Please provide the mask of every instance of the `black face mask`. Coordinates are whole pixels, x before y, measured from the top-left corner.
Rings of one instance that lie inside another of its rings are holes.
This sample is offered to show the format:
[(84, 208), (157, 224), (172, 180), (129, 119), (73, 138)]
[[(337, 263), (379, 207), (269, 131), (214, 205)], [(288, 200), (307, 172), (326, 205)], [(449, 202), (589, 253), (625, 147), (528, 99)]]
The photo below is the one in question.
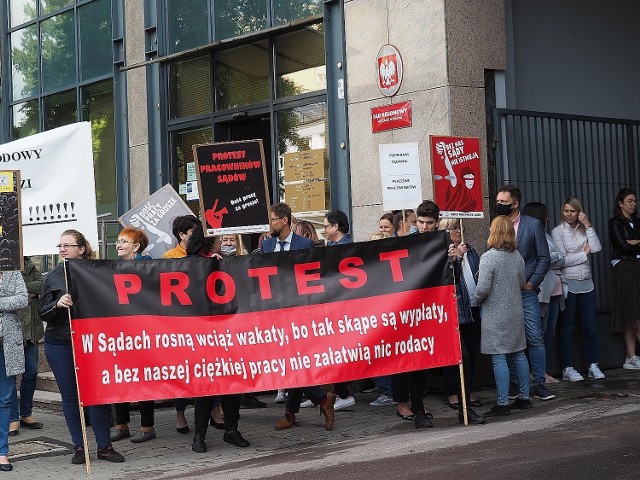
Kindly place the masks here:
[(512, 205), (514, 204), (503, 204), (497, 203), (495, 209), (497, 215), (503, 215), (508, 216), (511, 214), (512, 210)]

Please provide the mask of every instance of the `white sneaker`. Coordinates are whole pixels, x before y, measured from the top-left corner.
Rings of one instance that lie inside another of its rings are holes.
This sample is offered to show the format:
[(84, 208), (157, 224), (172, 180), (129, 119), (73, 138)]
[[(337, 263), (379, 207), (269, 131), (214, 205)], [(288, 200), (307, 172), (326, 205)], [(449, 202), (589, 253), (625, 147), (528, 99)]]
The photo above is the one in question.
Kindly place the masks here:
[(344, 399), (339, 397), (337, 397), (334, 406), (334, 411), (342, 410), (343, 409), (354, 406), (355, 404), (355, 400), (353, 396), (350, 396)]
[(275, 399), (275, 403), (278, 404), (286, 403), (287, 398), (286, 391), (287, 390), (280, 389), (277, 391), (277, 395)]
[(312, 401), (310, 400), (306, 400), (305, 402), (301, 403), (300, 408), (307, 408), (314, 407), (314, 405)]
[(604, 379), (605, 375), (601, 372), (597, 363), (592, 363), (589, 368), (588, 373), (588, 377), (594, 379)]
[(370, 406), (378, 406), (391, 405), (395, 405), (398, 403), (394, 401), (392, 397), (386, 396), (385, 394), (381, 394), (377, 399), (371, 402), (370, 401)]
[(630, 358), (626, 358), (624, 363), (623, 366), (624, 369), (639, 370), (640, 370), (640, 359), (638, 356), (634, 355)]
[(566, 367), (563, 371), (562, 378), (563, 380), (571, 382), (576, 382), (583, 381), (584, 377), (572, 367)]

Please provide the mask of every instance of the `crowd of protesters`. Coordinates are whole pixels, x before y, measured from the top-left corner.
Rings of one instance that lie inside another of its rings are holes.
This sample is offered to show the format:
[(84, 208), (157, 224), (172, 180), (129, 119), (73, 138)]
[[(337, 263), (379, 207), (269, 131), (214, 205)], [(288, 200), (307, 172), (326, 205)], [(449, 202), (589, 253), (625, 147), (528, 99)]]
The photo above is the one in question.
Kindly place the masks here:
[[(573, 348), (578, 312), (584, 334), (588, 378), (604, 379), (598, 364), (595, 318), (595, 291), (589, 259), (603, 248), (590, 220), (577, 197), (568, 197), (560, 207), (561, 221), (549, 235), (547, 206), (535, 201), (522, 206), (521, 191), (511, 184), (499, 188), (485, 253), (479, 256), (475, 248), (464, 240), (463, 222), (458, 219), (440, 219), (438, 204), (426, 199), (414, 210), (387, 212), (379, 218), (379, 231), (371, 236), (371, 240), (445, 230), (449, 236), (448, 255), (452, 263), (457, 298), (460, 340), (463, 347), (464, 382), (461, 386), (455, 366), (442, 368), (448, 404), (458, 415), (460, 423), (484, 424), (486, 417), (510, 415), (512, 409), (532, 409), (531, 395), (545, 401), (556, 397), (547, 386), (547, 368), (552, 342), (557, 329), (563, 381), (576, 382), (584, 380), (574, 359)], [(68, 311), (74, 301), (66, 290), (62, 263), (44, 277), (27, 257), (22, 277), (16, 272), (0, 272), (0, 312), (3, 343), (0, 370), (0, 472), (14, 469), (8, 458), (8, 437), (18, 435), (19, 428), (40, 429), (46, 427), (31, 416), (38, 361), (38, 343), (44, 339), (45, 353), (61, 392), (63, 411), (74, 449), (72, 464), (86, 463), (78, 401)], [(635, 354), (640, 337), (640, 223), (635, 192), (625, 187), (617, 194), (608, 230), (613, 248), (611, 331), (624, 334), (626, 355), (622, 368), (640, 370), (640, 358)], [(129, 432), (130, 404), (115, 404), (115, 423), (110, 405), (88, 407), (87, 412), (98, 445), (97, 458), (113, 462), (124, 462), (124, 457), (114, 450), (112, 443), (129, 437), (136, 444), (156, 439), (153, 402), (140, 402), (140, 427), (134, 435)], [(223, 440), (240, 448), (251, 445), (238, 431), (239, 408), (263, 408), (267, 405), (252, 395), (224, 395), (195, 399), (193, 452), (206, 452), (205, 439), (208, 425), (224, 431)], [(425, 406), (426, 371), (415, 371), (372, 379), (382, 395), (370, 405), (395, 405), (397, 417), (414, 423), (416, 428), (433, 427), (433, 416)], [(302, 406), (319, 406), (326, 430), (333, 430), (336, 411), (356, 404), (346, 382), (333, 385), (279, 390), (275, 402), (285, 404), (284, 415), (274, 424), (277, 430), (291, 429)], [(240, 235), (205, 238), (200, 221), (191, 215), (175, 218), (172, 229), (178, 245), (165, 253), (164, 258), (198, 257), (223, 259), (228, 256), (248, 254)], [(253, 253), (266, 254), (325, 245), (312, 222), (295, 220), (288, 205), (281, 203), (269, 207), (270, 231), (261, 236), (259, 246)], [(475, 366), (480, 353), (490, 356), (496, 384), (496, 403), (483, 414), (473, 409), (483, 407), (473, 394)], [(122, 229), (116, 242), (117, 256), (123, 260), (144, 259), (148, 239), (143, 231), (133, 228)], [(328, 246), (352, 243), (347, 215), (337, 209), (324, 216), (322, 230)], [(93, 250), (81, 232), (66, 229), (60, 237), (58, 248), (61, 259), (93, 258)], [(175, 399), (177, 432), (190, 432), (185, 412), (188, 399)], [(18, 390), (15, 377), (21, 373), (22, 379)]]

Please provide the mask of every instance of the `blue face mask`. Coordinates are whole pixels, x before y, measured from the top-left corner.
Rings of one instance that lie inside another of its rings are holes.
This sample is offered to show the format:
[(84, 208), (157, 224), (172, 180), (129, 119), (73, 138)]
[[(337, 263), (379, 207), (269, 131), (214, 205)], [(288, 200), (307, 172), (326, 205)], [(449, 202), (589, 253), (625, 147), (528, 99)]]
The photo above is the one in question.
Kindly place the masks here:
[(411, 226), (409, 231), (407, 235), (416, 234), (418, 233), (418, 229), (417, 226)]
[(235, 246), (227, 245), (223, 245), (225, 246), (221, 246), (221, 252), (222, 256), (232, 256), (236, 255), (237, 251)]

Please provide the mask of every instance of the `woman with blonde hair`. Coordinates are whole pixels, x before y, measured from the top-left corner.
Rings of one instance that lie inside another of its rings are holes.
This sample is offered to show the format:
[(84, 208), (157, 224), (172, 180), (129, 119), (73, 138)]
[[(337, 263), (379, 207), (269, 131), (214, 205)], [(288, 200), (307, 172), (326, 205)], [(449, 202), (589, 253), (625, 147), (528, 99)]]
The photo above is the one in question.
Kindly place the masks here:
[(497, 404), (484, 416), (502, 416), (511, 414), (511, 407), (509, 403), (509, 387), (510, 381), (508, 359), (515, 365), (519, 384), (519, 395), (513, 406), (520, 409), (531, 408), (529, 377), (529, 365), (524, 352), (526, 345), (525, 328), (521, 292), (526, 282), (524, 260), (516, 249), (516, 236), (512, 221), (507, 216), (501, 215), (493, 220), (490, 227), (490, 234), (487, 243), (488, 251), (483, 254), (480, 260), (478, 281), (475, 292), (476, 302), (482, 305), (481, 341), (481, 352), (491, 356), (497, 391)]
[[(86, 464), (86, 454), (84, 447), (71, 339), (69, 308), (73, 305), (73, 300), (66, 287), (64, 268), (63, 262), (46, 274), (42, 289), (39, 312), (42, 319), (46, 323), (45, 336), (45, 355), (53, 372), (61, 394), (64, 417), (71, 436), (74, 452), (71, 462), (75, 464)], [(98, 449), (97, 454), (99, 459), (120, 463), (124, 461), (124, 457), (113, 449), (110, 437), (111, 405), (87, 406)], [(93, 250), (84, 235), (76, 230), (67, 230), (62, 233), (57, 246), (61, 260), (70, 259), (89, 259), (93, 257)]]
[(580, 311), (585, 340), (585, 352), (587, 359), (589, 378), (598, 379), (606, 378), (597, 364), (596, 317), (596, 293), (590, 266), (590, 254), (598, 252), (602, 249), (598, 236), (580, 202), (576, 197), (569, 197), (563, 202), (561, 214), (563, 220), (552, 232), (553, 240), (564, 256), (564, 266), (562, 270), (563, 289), (565, 293), (565, 309), (561, 316), (560, 341), (560, 355), (563, 372), (561, 379), (572, 382), (583, 381), (583, 377), (574, 367), (573, 352), (576, 318), (576, 310)]

